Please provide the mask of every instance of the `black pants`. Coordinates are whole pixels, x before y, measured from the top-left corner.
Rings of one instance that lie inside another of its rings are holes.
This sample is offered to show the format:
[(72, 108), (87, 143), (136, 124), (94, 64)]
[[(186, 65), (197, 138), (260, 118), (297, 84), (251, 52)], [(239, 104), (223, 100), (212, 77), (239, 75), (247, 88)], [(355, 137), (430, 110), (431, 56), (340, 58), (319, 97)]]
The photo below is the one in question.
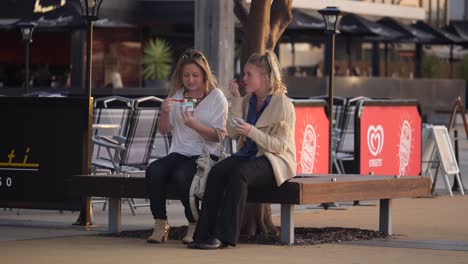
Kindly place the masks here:
[(194, 236), (195, 241), (202, 241), (214, 236), (227, 244), (236, 245), (239, 237), (243, 214), (247, 198), (248, 185), (276, 185), (274, 174), (271, 164), (267, 158), (263, 156), (258, 158), (252, 159), (241, 157), (231, 156), (213, 166), (209, 174), (206, 187), (200, 215)]
[(192, 214), (189, 203), (189, 196), (190, 188), (196, 169), (196, 160), (199, 156), (187, 156), (177, 153), (172, 153), (167, 156), (152, 162), (146, 170), (146, 179), (147, 189), (150, 199), (150, 208), (154, 219), (167, 219), (166, 208), (166, 194), (167, 184), (170, 183), (176, 187), (182, 203), (185, 209), (185, 216), (190, 223), (196, 222)]

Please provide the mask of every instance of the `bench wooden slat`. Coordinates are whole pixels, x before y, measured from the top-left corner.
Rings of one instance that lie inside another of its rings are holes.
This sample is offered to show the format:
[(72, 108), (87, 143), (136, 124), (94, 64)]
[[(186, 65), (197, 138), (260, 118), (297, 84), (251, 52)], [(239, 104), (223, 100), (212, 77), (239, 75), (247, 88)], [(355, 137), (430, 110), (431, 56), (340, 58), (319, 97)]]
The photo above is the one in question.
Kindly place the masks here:
[[(427, 177), (403, 177), (399, 178), (380, 176), (355, 176), (351, 177), (347, 176), (342, 177), (320, 176), (311, 176), (313, 177), (294, 178), (284, 184), (280, 187), (272, 186), (259, 186), (249, 187), (248, 194), (248, 202), (288, 204), (311, 204), (331, 202), (336, 202), (360, 200), (372, 200), (402, 198), (430, 196), (430, 179)], [(120, 175), (102, 176), (92, 176), (83, 175), (79, 176), (73, 176), (69, 179), (72, 193), (78, 193), (84, 195), (100, 197), (127, 198), (148, 198), (144, 177), (128, 177)], [(167, 199), (178, 199), (179, 195), (175, 191), (174, 187), (168, 186)], [(333, 177), (337, 182), (331, 182)]]
[(363, 200), (370, 200), (389, 199), (400, 198), (421, 197), (430, 196), (430, 179), (426, 177), (409, 177), (405, 178), (381, 179), (372, 180), (354, 181), (323, 182), (311, 184), (302, 183), (302, 195), (301, 204), (307, 204)]

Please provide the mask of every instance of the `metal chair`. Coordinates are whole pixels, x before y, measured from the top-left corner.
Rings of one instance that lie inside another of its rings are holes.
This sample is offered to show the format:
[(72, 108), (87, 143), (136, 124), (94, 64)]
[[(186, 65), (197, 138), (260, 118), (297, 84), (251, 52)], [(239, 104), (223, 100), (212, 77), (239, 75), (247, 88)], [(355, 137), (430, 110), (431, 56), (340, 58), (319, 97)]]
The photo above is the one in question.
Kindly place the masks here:
[[(347, 98), (343, 97), (334, 97), (333, 104), (333, 137), (332, 154), (333, 164), (338, 174), (343, 174), (342, 166), (338, 162), (336, 150), (339, 142), (341, 138), (343, 129), (343, 123), (347, 102)], [(328, 96), (316, 96), (311, 98), (315, 99), (328, 100)]]
[[(134, 100), (134, 109), (130, 117), (129, 126), (127, 137), (117, 136), (105, 140), (97, 138), (93, 139), (94, 144), (100, 146), (106, 150), (111, 159), (107, 160), (102, 159), (94, 160), (92, 164), (98, 168), (103, 168), (111, 171), (111, 173), (143, 176), (148, 165), (152, 151), (157, 130), (157, 122), (159, 114), (159, 107), (163, 100), (159, 98), (150, 96)], [(134, 209), (144, 206), (148, 206), (150, 204), (138, 204), (132, 199), (128, 199), (129, 206), (133, 214), (135, 215)]]
[[(133, 111), (134, 100), (118, 96), (109, 96), (111, 97), (106, 97), (95, 100), (94, 107), (94, 125), (106, 124), (107, 125), (117, 125), (117, 128), (96, 128), (93, 132), (93, 138), (100, 140), (114, 142), (109, 140), (115, 136), (120, 136), (124, 138), (127, 136), (129, 125), (129, 121)], [(93, 150), (93, 161), (101, 160), (105, 160), (109, 161), (114, 154), (114, 150), (110, 150), (110, 154), (99, 145), (95, 144)], [(93, 172), (98, 174), (97, 168), (93, 165)]]
[(346, 173), (343, 161), (354, 161), (354, 130), (355, 132), (354, 123), (357, 102), (364, 100), (370, 100), (366, 97), (357, 97), (348, 100), (346, 104), (345, 113), (342, 120), (342, 129), (337, 130), (338, 138), (336, 145), (335, 153), (334, 158), (334, 163), (338, 165), (339, 169), (338, 170), (339, 173)]
[[(144, 170), (148, 164), (154, 141), (157, 130), (157, 123), (160, 103), (164, 100), (159, 98), (150, 96), (134, 100), (134, 108), (129, 121), (129, 129), (126, 137), (118, 136), (114, 136), (110, 139), (103, 140), (100, 138), (93, 138), (94, 144), (103, 147), (108, 153), (110, 160), (97, 160), (93, 161), (93, 165), (99, 167), (110, 169), (114, 173), (129, 173), (140, 172)], [(110, 152), (114, 149), (114, 153)]]

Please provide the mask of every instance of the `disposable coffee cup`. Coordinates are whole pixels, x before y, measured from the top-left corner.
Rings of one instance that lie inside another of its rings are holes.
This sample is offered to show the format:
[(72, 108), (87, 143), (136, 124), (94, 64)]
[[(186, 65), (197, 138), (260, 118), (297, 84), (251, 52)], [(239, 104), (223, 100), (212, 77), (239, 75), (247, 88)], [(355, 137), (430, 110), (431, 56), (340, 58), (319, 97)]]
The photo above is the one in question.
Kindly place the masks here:
[(182, 102), (181, 105), (182, 109), (187, 112), (192, 112), (190, 113), (194, 112), (194, 103), (192, 102)]

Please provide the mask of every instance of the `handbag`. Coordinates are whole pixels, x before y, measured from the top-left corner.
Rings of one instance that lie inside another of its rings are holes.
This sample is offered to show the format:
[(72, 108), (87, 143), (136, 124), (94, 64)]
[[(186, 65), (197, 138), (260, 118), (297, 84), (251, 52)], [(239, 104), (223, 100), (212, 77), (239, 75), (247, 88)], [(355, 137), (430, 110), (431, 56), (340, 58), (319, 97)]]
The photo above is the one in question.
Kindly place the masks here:
[(198, 159), (196, 160), (197, 168), (196, 172), (192, 181), (189, 195), (190, 205), (191, 210), (195, 220), (198, 220), (198, 209), (197, 205), (196, 200), (202, 200), (203, 198), (207, 180), (208, 179), (208, 175), (212, 167), (217, 163), (226, 158), (225, 150), (221, 133), (219, 129), (215, 128), (216, 132), (218, 136), (218, 140), (220, 144), (218, 145), (219, 157), (217, 161), (212, 159), (206, 144), (204, 145), (202, 153)]

